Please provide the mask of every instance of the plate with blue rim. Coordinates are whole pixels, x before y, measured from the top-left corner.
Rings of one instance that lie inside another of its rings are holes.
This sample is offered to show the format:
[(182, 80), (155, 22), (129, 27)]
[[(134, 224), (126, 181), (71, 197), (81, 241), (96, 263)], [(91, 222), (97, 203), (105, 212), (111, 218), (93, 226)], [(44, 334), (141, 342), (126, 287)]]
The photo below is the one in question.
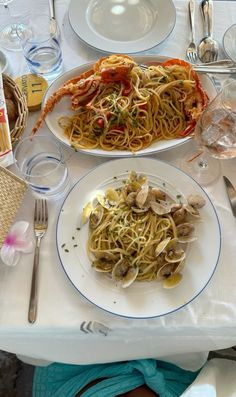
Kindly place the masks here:
[(95, 49), (105, 52), (110, 53), (114, 52), (119, 53), (135, 53), (148, 50), (158, 45), (168, 37), (174, 28), (176, 20), (176, 10), (172, 0), (79, 0), (71, 0), (68, 11), (70, 24), (77, 36), (84, 42)]
[[(216, 211), (209, 197), (199, 184), (188, 175), (174, 166), (162, 161), (148, 157), (138, 158), (118, 159), (106, 162), (88, 172), (74, 185), (63, 202), (57, 221), (56, 239), (58, 253), (61, 265), (67, 277), (76, 290), (90, 302), (99, 308), (116, 315), (131, 318), (141, 319), (159, 317), (177, 311), (191, 302), (205, 289), (214, 274), (220, 256), (221, 246), (221, 229)], [(193, 194), (201, 195), (207, 202), (201, 210), (201, 220), (194, 223), (197, 240), (189, 244), (186, 251), (186, 264), (183, 270), (183, 279), (174, 289), (164, 289), (161, 283), (157, 281), (143, 282), (135, 282), (127, 288), (123, 288), (114, 282), (110, 276), (95, 271), (88, 256), (87, 245), (89, 229), (88, 224), (82, 225), (82, 215), (84, 206), (95, 197), (97, 191), (106, 190), (108, 186), (116, 188), (121, 186), (123, 179), (126, 179), (132, 170), (146, 175), (152, 186), (162, 186), (169, 196), (175, 195), (185, 200), (188, 195)]]

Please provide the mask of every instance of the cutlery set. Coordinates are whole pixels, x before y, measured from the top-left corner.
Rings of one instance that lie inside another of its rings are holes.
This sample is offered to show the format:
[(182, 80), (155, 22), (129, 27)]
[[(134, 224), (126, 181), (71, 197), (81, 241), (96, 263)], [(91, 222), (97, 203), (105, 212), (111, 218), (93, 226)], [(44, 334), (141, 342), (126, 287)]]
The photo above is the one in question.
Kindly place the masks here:
[[(192, 64), (192, 69), (199, 73), (220, 74), (232, 74), (236, 73), (236, 65), (233, 61), (226, 59), (225, 60), (213, 61), (213, 62), (198, 64)], [(148, 64), (140, 64), (139, 66), (144, 70), (148, 68)]]
[[(188, 60), (192, 63), (196, 63), (199, 57), (200, 62), (207, 63), (215, 61), (218, 59), (219, 45), (217, 41), (213, 39), (213, 0), (203, 0), (201, 3), (201, 11), (203, 22), (204, 36), (197, 47), (195, 37), (194, 17), (195, 13), (195, 0), (189, 0), (189, 13), (191, 33), (191, 41), (187, 49), (186, 54)], [(217, 70), (213, 69), (208, 73), (236, 73), (236, 65), (232, 65), (235, 67), (230, 70), (225, 69)]]

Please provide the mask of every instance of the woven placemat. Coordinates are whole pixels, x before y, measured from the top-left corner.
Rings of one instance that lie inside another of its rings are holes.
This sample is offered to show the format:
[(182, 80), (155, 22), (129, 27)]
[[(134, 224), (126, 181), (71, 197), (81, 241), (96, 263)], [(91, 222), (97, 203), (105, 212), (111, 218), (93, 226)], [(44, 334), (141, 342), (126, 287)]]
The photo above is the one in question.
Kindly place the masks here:
[(24, 196), (28, 188), (28, 186), (26, 182), (11, 172), (7, 169), (0, 166), (0, 247), (1, 247), (8, 232), (12, 224), (18, 210), (22, 202)]

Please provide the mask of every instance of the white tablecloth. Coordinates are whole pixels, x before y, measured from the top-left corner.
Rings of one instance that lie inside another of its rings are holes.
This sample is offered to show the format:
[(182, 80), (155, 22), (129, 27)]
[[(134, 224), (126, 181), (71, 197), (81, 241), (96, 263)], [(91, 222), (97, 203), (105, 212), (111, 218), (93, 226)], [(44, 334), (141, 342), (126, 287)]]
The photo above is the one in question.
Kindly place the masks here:
[[(49, 203), (50, 218), (48, 232), (42, 242), (40, 266), (38, 319), (34, 326), (27, 323), (27, 315), (33, 259), (33, 254), (24, 255), (18, 265), (14, 268), (0, 267), (0, 349), (37, 359), (70, 363), (93, 363), (114, 361), (128, 359), (156, 357), (171, 361), (188, 368), (198, 368), (205, 359), (208, 351), (233, 346), (236, 342), (236, 291), (235, 287), (236, 267), (235, 233), (236, 222), (231, 213), (222, 178), (206, 189), (217, 210), (222, 230), (222, 253), (215, 275), (207, 287), (195, 301), (175, 313), (159, 318), (147, 320), (136, 320), (126, 319), (106, 313), (86, 301), (72, 286), (64, 274), (57, 255), (55, 239), (56, 221), (61, 202)], [(56, 0), (56, 15), (61, 27), (64, 70), (69, 69), (101, 56), (101, 53), (89, 48), (79, 41), (69, 26), (67, 14), (68, 0)], [(176, 0), (177, 17), (176, 26), (167, 40), (159, 47), (149, 52), (176, 57), (185, 57), (185, 50), (189, 41), (189, 31), (187, 1)], [(215, 15), (214, 25), (215, 37), (221, 44), (224, 31), (236, 20), (236, 3), (232, 1), (214, 1)], [(65, 151), (72, 179), (74, 182), (88, 170), (107, 160), (73, 152), (69, 149)], [(156, 157), (177, 165), (183, 155), (193, 144), (189, 143), (175, 149), (160, 153)], [(22, 53), (8, 53), (11, 75), (18, 76), (27, 70)], [(34, 203), (30, 192), (24, 201), (16, 219), (32, 221)], [(236, 159), (222, 162), (222, 173), (227, 176), (236, 184)], [(33, 7), (44, 12), (47, 8), (46, 0), (35, 1)], [(90, 322), (94, 333), (84, 333), (80, 324)], [(199, 13), (197, 13), (197, 34), (198, 40), (202, 35), (202, 27)], [(30, 114), (26, 135), (29, 132), (38, 114)], [(41, 131), (48, 131), (45, 125)], [(107, 330), (106, 337), (101, 331)], [(187, 353), (197, 353), (195, 356)]]

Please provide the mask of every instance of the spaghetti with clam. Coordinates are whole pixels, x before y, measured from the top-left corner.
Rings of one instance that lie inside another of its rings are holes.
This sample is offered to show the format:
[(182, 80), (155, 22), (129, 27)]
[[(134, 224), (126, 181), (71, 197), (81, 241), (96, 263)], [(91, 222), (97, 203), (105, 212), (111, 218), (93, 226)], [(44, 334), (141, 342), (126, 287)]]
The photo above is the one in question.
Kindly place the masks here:
[(70, 117), (61, 117), (58, 122), (73, 147), (81, 149), (93, 149), (98, 147), (108, 151), (115, 149), (136, 152), (149, 146), (154, 142), (160, 140), (167, 140), (184, 137), (193, 130), (197, 120), (207, 103), (207, 97), (202, 89), (197, 75), (186, 61), (171, 60), (159, 65), (153, 65), (144, 70), (130, 57), (122, 55), (112, 55), (97, 62), (92, 70), (80, 76), (78, 82), (80, 94), (75, 92), (72, 102), (72, 108), (76, 109), (76, 113)]
[(171, 288), (178, 284), (182, 278), (181, 270), (183, 269), (186, 255), (185, 248), (187, 243), (197, 240), (193, 233), (194, 227), (190, 219), (200, 216), (198, 209), (205, 204), (201, 197), (191, 196), (189, 203), (181, 204), (179, 200), (172, 201), (163, 190), (149, 186), (146, 175), (138, 175), (133, 171), (122, 187), (115, 189), (110, 188), (102, 195), (98, 195), (95, 207), (90, 203), (84, 208), (83, 214), (87, 216), (89, 207), (89, 235), (87, 247), (93, 268), (98, 272), (109, 274), (114, 281), (121, 283), (122, 287), (126, 288), (135, 281), (148, 281), (157, 280), (162, 281), (164, 287)]

